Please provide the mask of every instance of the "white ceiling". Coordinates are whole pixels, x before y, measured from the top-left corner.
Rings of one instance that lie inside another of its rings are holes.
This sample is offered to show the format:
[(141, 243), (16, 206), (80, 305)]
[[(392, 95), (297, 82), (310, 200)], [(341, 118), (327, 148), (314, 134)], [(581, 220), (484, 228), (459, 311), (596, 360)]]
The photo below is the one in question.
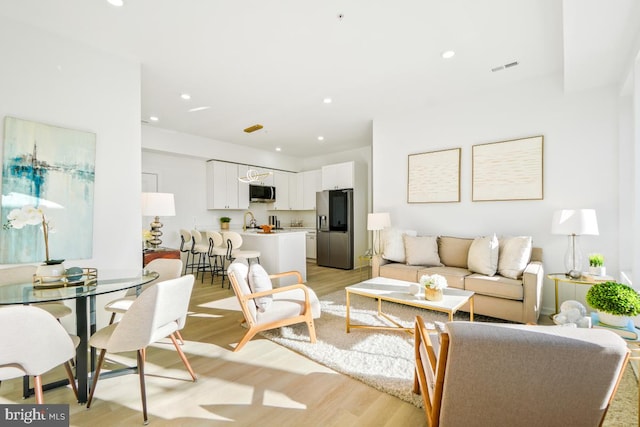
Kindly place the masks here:
[[(150, 125), (269, 150), (282, 147), (282, 154), (301, 157), (371, 145), (372, 121), (384, 115), (391, 115), (536, 77), (554, 75), (563, 76), (566, 90), (575, 90), (617, 82), (638, 34), (640, 8), (635, 0), (363, 0), (232, 0), (125, 0), (125, 6), (117, 9), (103, 0), (0, 0), (0, 14), (135, 60), (142, 64), (142, 121), (155, 114), (160, 120)], [(519, 66), (492, 73), (492, 68), (518, 60)], [(259, 122), (265, 129), (251, 134), (243, 133), (243, 129)], [(451, 48), (457, 55), (449, 60), (442, 60), (440, 53)], [(211, 106), (207, 111), (187, 112), (188, 108)], [(193, 97), (187, 102), (179, 97), (184, 91)], [(332, 104), (323, 104), (325, 96), (333, 99)]]

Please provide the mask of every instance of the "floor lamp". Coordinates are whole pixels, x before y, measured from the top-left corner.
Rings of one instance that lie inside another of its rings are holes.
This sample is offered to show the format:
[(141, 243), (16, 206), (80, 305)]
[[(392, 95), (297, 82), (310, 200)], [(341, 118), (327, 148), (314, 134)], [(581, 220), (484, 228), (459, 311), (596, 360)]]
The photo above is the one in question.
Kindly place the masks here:
[(565, 265), (568, 276), (575, 279), (579, 278), (582, 274), (582, 255), (579, 247), (578, 236), (583, 235), (599, 235), (596, 213), (594, 209), (579, 209), (575, 210), (569, 209), (554, 211), (552, 222), (551, 234), (566, 235), (569, 237), (569, 244), (565, 258)]
[(373, 231), (373, 255), (378, 255), (380, 252), (380, 230), (390, 226), (390, 217), (389, 213), (369, 213), (368, 216), (367, 226), (367, 230)]
[(159, 216), (175, 216), (175, 211), (174, 194), (170, 193), (142, 193), (142, 216), (155, 216), (154, 221), (150, 223), (152, 239), (147, 242), (154, 248), (158, 248), (163, 241), (159, 238), (163, 233), (159, 230), (163, 225), (160, 221)]

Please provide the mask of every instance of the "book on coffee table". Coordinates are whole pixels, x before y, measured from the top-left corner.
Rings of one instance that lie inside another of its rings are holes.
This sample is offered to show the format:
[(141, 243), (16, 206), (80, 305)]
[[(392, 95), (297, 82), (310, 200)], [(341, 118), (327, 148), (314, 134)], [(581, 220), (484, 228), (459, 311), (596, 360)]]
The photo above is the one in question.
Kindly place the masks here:
[(625, 339), (630, 340), (638, 340), (638, 330), (636, 329), (632, 319), (629, 319), (627, 325), (620, 327), (613, 326), (599, 322), (599, 318), (598, 313), (592, 311), (591, 315), (592, 327), (597, 328), (610, 330), (616, 333)]

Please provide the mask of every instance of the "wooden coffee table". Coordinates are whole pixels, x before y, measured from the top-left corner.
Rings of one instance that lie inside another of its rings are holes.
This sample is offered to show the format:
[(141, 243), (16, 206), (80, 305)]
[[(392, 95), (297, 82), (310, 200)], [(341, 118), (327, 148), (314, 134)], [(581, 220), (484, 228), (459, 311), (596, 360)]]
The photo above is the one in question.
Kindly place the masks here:
[[(346, 332), (349, 333), (352, 328), (371, 329), (381, 329), (390, 330), (399, 329), (412, 332), (414, 328), (406, 328), (401, 325), (382, 312), (382, 301), (386, 301), (420, 308), (442, 312), (449, 314), (449, 321), (453, 320), (454, 313), (469, 301), (470, 322), (474, 320), (473, 303), (474, 292), (451, 288), (445, 288), (442, 301), (431, 301), (425, 300), (423, 291), (417, 295), (409, 294), (410, 282), (381, 277), (377, 277), (346, 287)], [(350, 298), (351, 294), (377, 299), (378, 314), (396, 326), (379, 326), (352, 324), (350, 320)]]

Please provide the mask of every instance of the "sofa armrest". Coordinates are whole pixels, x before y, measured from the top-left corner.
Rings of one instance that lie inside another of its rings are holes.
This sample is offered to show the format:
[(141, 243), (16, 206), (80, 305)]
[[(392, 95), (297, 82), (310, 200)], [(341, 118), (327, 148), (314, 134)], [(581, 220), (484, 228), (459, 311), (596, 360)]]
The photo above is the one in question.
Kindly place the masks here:
[(380, 275), (380, 266), (381, 266), (388, 263), (389, 261), (385, 259), (379, 254), (377, 255), (373, 255), (371, 259), (372, 277), (372, 278), (379, 277)]
[(537, 323), (540, 313), (542, 301), (542, 290), (544, 275), (542, 262), (537, 261), (533, 261), (528, 264), (523, 273), (523, 306), (524, 314), (522, 323)]

